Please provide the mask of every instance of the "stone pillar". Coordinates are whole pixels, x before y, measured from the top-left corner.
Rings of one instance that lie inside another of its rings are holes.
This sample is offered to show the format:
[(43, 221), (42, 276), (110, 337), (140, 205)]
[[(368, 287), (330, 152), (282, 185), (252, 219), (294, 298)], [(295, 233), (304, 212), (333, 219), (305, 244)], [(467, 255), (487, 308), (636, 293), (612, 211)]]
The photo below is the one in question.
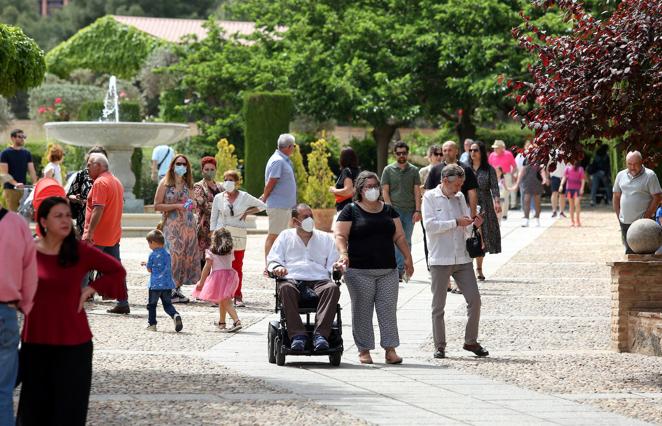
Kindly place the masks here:
[(135, 197), (133, 190), (135, 183), (135, 177), (131, 167), (131, 159), (133, 151), (133, 147), (107, 147), (111, 173), (120, 180), (124, 187), (124, 212), (135, 213), (144, 213), (144, 201)]
[[(630, 326), (636, 322), (630, 322), (629, 317), (650, 317), (649, 313), (662, 312), (662, 255), (626, 255), (625, 260), (612, 262), (608, 264), (611, 268), (611, 344), (612, 350), (619, 352), (631, 352), (634, 336), (630, 336), (633, 332)], [(642, 316), (642, 312), (647, 314)]]

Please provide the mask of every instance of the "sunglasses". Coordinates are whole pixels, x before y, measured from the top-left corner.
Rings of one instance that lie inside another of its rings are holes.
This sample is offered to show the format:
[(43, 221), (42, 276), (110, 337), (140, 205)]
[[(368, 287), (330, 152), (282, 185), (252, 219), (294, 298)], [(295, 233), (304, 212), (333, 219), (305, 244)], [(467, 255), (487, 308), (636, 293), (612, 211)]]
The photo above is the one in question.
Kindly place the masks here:
[(443, 153), (441, 152), (434, 152), (433, 155), (436, 156), (443, 156)]
[(408, 152), (404, 151), (405, 152), (397, 152), (396, 150), (395, 155), (398, 156), (404, 156), (408, 155)]
[(27, 139), (27, 136), (25, 135), (18, 135), (14, 137), (16, 138), (23, 139)]
[(469, 149), (469, 152), (480, 152), (480, 150), (478, 149)]

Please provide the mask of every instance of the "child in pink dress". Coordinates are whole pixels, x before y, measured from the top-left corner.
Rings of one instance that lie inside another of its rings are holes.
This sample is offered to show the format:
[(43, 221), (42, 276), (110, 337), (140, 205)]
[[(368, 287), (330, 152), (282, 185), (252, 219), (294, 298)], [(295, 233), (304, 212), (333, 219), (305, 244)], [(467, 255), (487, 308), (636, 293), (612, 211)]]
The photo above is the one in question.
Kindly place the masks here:
[(580, 204), (582, 195), (583, 197), (585, 178), (585, 174), (584, 169), (580, 166), (578, 161), (574, 161), (566, 167), (561, 183), (561, 188), (564, 188), (570, 209), (570, 215), (573, 228), (574, 226), (581, 227), (580, 216), (581, 207)]
[[(239, 283), (237, 272), (232, 268), (233, 252), (232, 235), (224, 228), (219, 228), (212, 233), (211, 249), (205, 251), (206, 262), (202, 272), (200, 280), (191, 296), (219, 304), (220, 317), (218, 326), (221, 331), (234, 332), (242, 328), (241, 322), (232, 303), (232, 299)], [(227, 312), (234, 321), (232, 327), (227, 328), (225, 322)]]

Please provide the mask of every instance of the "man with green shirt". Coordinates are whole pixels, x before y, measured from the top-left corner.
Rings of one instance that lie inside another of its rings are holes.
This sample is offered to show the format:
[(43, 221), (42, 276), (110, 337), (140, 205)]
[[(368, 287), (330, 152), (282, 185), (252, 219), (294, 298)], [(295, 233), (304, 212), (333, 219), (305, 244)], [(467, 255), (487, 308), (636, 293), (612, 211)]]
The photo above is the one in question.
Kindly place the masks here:
[[(421, 220), (421, 193), (420, 187), (421, 183), (418, 168), (408, 162), (408, 145), (402, 141), (398, 141), (394, 147), (394, 153), (397, 161), (385, 167), (382, 174), (381, 180), (384, 202), (391, 205), (399, 214), (408, 245), (411, 249), (411, 237), (415, 223)], [(396, 260), (401, 281), (404, 274), (404, 257), (396, 246), (395, 248)]]

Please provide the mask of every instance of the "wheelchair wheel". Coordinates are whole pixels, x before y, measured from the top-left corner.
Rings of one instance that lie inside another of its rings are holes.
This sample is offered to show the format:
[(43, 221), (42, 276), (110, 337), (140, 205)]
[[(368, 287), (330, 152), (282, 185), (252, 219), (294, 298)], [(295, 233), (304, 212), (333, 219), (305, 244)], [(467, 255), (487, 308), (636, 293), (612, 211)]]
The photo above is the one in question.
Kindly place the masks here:
[(276, 335), (276, 331), (271, 323), (268, 326), (268, 361), (273, 364), (276, 363), (275, 345)]
[(280, 337), (278, 336), (277, 335), (274, 341), (275, 346), (275, 350), (274, 352), (276, 364), (279, 366), (283, 366), (285, 363), (285, 354), (282, 350), (282, 341)]
[(335, 352), (331, 354), (329, 354), (329, 360), (331, 365), (334, 366), (339, 366), (341, 362), (342, 352)]

